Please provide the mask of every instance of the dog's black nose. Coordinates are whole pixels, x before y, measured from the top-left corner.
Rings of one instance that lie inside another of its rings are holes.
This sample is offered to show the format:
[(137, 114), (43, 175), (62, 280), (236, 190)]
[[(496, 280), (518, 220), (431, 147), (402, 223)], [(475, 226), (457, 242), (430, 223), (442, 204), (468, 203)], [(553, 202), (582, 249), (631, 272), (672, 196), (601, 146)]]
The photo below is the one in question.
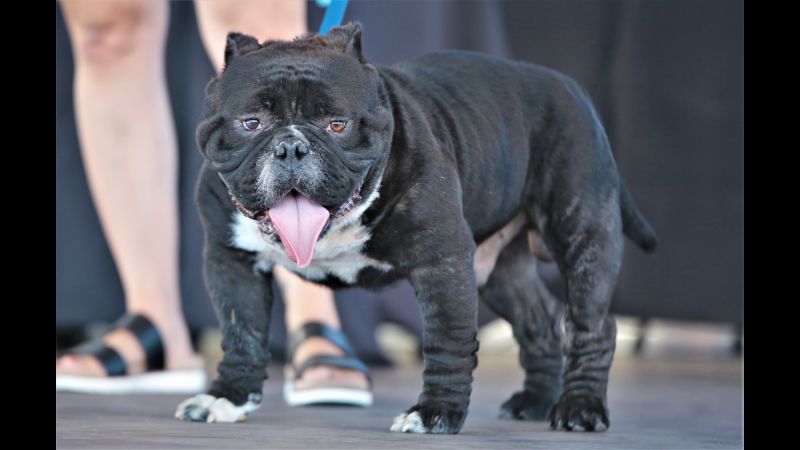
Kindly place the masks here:
[(275, 156), (280, 159), (284, 159), (287, 157), (299, 159), (308, 154), (309, 150), (307, 144), (301, 140), (297, 139), (298, 140), (281, 141), (277, 146), (275, 150)]

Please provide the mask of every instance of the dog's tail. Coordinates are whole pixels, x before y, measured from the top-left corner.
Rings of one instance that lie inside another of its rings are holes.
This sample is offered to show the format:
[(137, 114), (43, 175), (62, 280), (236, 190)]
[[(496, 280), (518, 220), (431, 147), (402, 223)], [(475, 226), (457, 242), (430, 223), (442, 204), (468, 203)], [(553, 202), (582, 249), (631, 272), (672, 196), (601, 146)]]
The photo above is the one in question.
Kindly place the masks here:
[(636, 207), (630, 194), (623, 181), (620, 179), (620, 204), (623, 226), (623, 232), (645, 252), (651, 253), (656, 249), (658, 241), (655, 232), (651, 226)]

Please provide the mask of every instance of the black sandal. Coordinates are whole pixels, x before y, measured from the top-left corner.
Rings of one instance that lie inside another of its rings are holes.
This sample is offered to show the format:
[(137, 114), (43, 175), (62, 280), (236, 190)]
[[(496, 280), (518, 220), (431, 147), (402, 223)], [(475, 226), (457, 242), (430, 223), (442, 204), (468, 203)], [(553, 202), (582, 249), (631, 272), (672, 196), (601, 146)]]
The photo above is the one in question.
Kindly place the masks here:
[[(302, 378), (304, 372), (310, 368), (322, 366), (341, 369), (353, 370), (365, 374), (371, 388), (371, 379), (368, 367), (358, 359), (343, 332), (322, 323), (312, 322), (305, 325), (290, 335), (289, 364), (286, 371), (286, 379), (284, 385), (284, 400), (291, 406), (297, 406), (327, 404), (362, 406), (371, 406), (373, 399), (371, 389), (361, 389), (321, 380), (316, 386), (300, 389), (296, 389), (295, 383)], [(321, 337), (342, 350), (344, 356), (330, 355), (321, 355), (313, 356), (300, 363), (298, 367), (293, 366), (294, 355), (299, 346), (310, 337)]]
[(204, 368), (165, 371), (164, 347), (160, 334), (151, 321), (144, 316), (125, 314), (109, 330), (124, 328), (130, 331), (137, 339), (146, 356), (146, 372), (135, 375), (128, 375), (127, 364), (118, 352), (106, 345), (102, 338), (95, 339), (67, 350), (60, 356), (73, 355), (91, 355), (101, 363), (105, 370), (107, 376), (103, 377), (64, 374), (56, 373), (56, 391), (105, 394), (162, 393), (194, 393), (202, 391), (206, 384), (206, 374)]

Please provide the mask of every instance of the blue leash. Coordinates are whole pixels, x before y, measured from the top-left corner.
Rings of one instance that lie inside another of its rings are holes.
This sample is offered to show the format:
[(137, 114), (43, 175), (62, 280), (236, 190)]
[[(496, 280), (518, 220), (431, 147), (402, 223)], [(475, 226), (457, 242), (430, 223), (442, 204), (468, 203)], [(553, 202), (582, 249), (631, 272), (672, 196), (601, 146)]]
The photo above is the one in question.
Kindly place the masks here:
[(327, 6), (327, 8), (321, 24), (319, 34), (324, 36), (329, 32), (331, 28), (341, 25), (345, 12), (347, 6), (348, 0), (317, 0), (317, 5), (321, 7)]

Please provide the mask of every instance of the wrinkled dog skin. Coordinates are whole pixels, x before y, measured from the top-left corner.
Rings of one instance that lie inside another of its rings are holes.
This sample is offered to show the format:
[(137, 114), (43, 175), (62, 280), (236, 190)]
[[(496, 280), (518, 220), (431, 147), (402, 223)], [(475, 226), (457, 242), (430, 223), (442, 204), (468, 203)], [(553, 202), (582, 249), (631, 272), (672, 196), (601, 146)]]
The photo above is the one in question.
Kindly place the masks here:
[[(617, 328), (607, 311), (621, 263), (624, 233), (646, 252), (655, 249), (656, 235), (636, 208), (619, 175), (603, 128), (585, 92), (572, 79), (540, 66), (461, 51), (440, 52), (391, 67), (374, 67), (361, 52), (361, 26), (352, 24), (334, 29), (325, 37), (312, 35), (294, 40), (260, 42), (236, 32), (228, 35), (225, 72), (207, 85), (205, 117), (196, 133), (204, 164), (196, 195), (205, 231), (205, 281), (222, 324), (224, 357), (208, 393), (183, 403), (177, 415), (184, 420), (239, 421), (259, 406), (267, 365), (272, 269), (278, 263), (307, 279), (333, 287), (356, 286), (376, 288), (405, 277), (415, 288), (423, 318), (424, 386), (416, 403), (393, 420), (392, 431), (422, 433), (458, 433), (467, 414), (478, 345), (476, 315), (479, 298), (510, 323), (521, 348), (520, 361), (525, 373), (524, 387), (501, 405), (500, 417), (527, 420), (549, 420), (552, 429), (603, 431), (609, 426), (606, 392)], [(537, 256), (554, 259), (566, 280), (568, 303), (562, 304), (550, 294), (537, 274)]]

